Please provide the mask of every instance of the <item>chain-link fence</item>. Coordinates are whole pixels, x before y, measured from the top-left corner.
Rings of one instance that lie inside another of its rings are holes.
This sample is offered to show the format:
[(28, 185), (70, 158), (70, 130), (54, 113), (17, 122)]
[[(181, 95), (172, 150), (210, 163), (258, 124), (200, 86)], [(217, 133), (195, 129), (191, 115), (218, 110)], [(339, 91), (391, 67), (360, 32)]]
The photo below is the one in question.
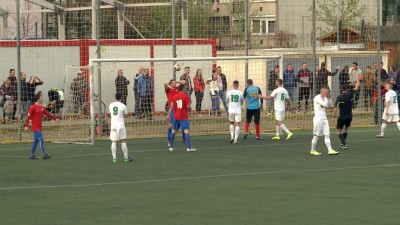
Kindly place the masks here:
[[(12, 116), (7, 119), (4, 106), (1, 111), (2, 123), (7, 123), (2, 130), (3, 136), (15, 140), (23, 139), (20, 130), (26, 116), (26, 105), (32, 103), (29, 95), (40, 90), (45, 94), (44, 103), (50, 107), (64, 107), (46, 96), (50, 91), (58, 90), (60, 94), (70, 92), (70, 84), (77, 72), (81, 72), (83, 81), (89, 77), (88, 65), (91, 58), (146, 58), (203, 57), (256, 55), (283, 55), (283, 64), (268, 62), (266, 76), (256, 84), (268, 93), (275, 87), (270, 78), (277, 66), (281, 66), (276, 72), (284, 81), (285, 87), (291, 90), (294, 109), (298, 114), (293, 120), (302, 119), (303, 114), (310, 113), (312, 98), (320, 87), (329, 86), (333, 99), (340, 94), (340, 86), (344, 84), (354, 85), (353, 71), (359, 71), (362, 86), (355, 105), (359, 120), (356, 125), (374, 125), (380, 122), (382, 106), (379, 92), (382, 88), (381, 82), (393, 77), (393, 82), (400, 86), (399, 61), (398, 57), (399, 43), (400, 2), (392, 1), (364, 0), (245, 0), (110, 0), (46, 0), (0, 0), (0, 46), (1, 52), (0, 71), (3, 77), (1, 81), (11, 80), (9, 87), (2, 92), (1, 98), (5, 102), (7, 94), (13, 98)], [(126, 64), (116, 64), (109, 70), (107, 76), (117, 76), (117, 71), (122, 69), (126, 78), (132, 83), (128, 85), (128, 108), (135, 115), (135, 77), (141, 65), (148, 68), (158, 88), (162, 90), (164, 81), (159, 81), (153, 65)], [(197, 68), (187, 62), (177, 62), (181, 67), (192, 66), (192, 77), (197, 69), (203, 69), (203, 74), (210, 78), (218, 63)], [(235, 66), (235, 77), (252, 78), (251, 69), (244, 64)], [(299, 81), (301, 76), (309, 76), (308, 92), (304, 93), (304, 84)], [(82, 91), (81, 101), (89, 101), (88, 89)], [(182, 72), (175, 71), (171, 66), (171, 77), (180, 77)], [(265, 111), (272, 111), (270, 103), (264, 105)], [(20, 72), (25, 72), (25, 77), (18, 83)], [(114, 93), (115, 83), (106, 86)], [(82, 112), (90, 110), (88, 106), (82, 108)], [(232, 65), (222, 71), (233, 70)], [(34, 85), (27, 89), (26, 82)]]

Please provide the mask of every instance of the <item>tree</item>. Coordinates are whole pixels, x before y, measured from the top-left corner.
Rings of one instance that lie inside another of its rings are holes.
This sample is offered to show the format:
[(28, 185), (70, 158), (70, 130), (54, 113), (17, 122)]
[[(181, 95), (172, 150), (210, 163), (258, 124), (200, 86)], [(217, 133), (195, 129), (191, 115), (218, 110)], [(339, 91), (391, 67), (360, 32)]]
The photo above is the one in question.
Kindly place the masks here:
[(400, 23), (400, 0), (383, 0), (382, 5), (382, 22), (383, 26), (386, 26), (387, 22), (390, 17), (394, 18), (394, 22), (399, 23)]
[(317, 28), (323, 33), (329, 32), (337, 29), (338, 25), (338, 21), (342, 21), (342, 26), (345, 27), (350, 26), (350, 27), (358, 25), (361, 21), (367, 11), (367, 6), (360, 4), (360, 0), (317, 0), (316, 3), (316, 13), (315, 11), (316, 20), (326, 24), (326, 26), (321, 26)]

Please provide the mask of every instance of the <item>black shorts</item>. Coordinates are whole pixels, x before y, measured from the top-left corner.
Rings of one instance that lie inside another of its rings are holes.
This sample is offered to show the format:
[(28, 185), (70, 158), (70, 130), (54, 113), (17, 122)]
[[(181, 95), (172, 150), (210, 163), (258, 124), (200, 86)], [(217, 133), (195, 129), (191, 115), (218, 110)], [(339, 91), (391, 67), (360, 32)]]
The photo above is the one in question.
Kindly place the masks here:
[(336, 128), (339, 129), (343, 129), (344, 126), (349, 127), (351, 126), (352, 118), (353, 117), (339, 117), (337, 120), (337, 124)]
[(258, 125), (260, 121), (260, 109), (247, 109), (246, 112), (246, 122), (249, 123), (251, 122), (253, 115), (254, 117), (254, 121), (256, 125)]

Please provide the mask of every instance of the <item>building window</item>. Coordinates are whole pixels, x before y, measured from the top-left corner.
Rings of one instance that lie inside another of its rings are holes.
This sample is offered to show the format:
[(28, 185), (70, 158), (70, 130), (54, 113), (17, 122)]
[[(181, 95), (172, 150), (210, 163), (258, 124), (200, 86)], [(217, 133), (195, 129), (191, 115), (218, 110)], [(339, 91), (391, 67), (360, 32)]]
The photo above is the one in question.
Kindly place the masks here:
[(275, 21), (268, 21), (268, 33), (275, 33)]
[(260, 30), (260, 22), (262, 21), (258, 20), (253, 20), (253, 33), (258, 33)]
[(253, 18), (252, 23), (252, 33), (255, 34), (274, 34), (275, 32), (275, 18)]
[(245, 30), (245, 26), (244, 26), (245, 24), (244, 19), (239, 20), (235, 19), (232, 21), (233, 25), (232, 23), (233, 31), (236, 32), (244, 32)]

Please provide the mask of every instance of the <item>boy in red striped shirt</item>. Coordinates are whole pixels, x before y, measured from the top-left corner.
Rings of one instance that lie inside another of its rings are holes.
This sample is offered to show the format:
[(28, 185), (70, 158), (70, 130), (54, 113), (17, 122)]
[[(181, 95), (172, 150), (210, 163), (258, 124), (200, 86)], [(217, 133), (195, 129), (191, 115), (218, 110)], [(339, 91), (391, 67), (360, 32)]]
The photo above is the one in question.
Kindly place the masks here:
[(32, 130), (34, 133), (34, 141), (31, 150), (30, 159), (37, 159), (34, 154), (36, 150), (38, 142), (42, 152), (43, 158), (43, 159), (47, 159), (51, 157), (52, 156), (47, 155), (45, 149), (44, 145), (44, 141), (42, 131), (42, 122), (43, 114), (50, 118), (59, 122), (59, 119), (52, 115), (47, 111), (45, 109), (42, 105), (43, 99), (42, 95), (39, 91), (34, 97), (35, 102), (29, 109), (28, 117), (27, 118), (25, 127), (25, 131), (27, 131), (29, 126), (29, 122), (31, 119), (32, 123)]

